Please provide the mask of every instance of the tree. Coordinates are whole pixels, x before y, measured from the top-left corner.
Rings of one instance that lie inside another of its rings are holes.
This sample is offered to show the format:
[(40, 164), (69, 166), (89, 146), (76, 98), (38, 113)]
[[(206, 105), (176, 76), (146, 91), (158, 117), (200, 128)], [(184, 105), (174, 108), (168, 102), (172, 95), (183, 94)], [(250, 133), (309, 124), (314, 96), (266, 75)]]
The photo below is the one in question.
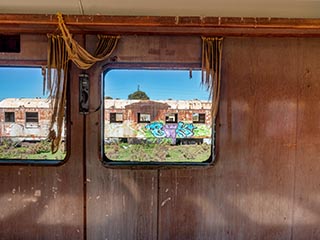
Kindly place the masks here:
[(105, 96), (104, 99), (114, 99), (110, 96)]
[(133, 93), (128, 95), (128, 99), (131, 100), (135, 100), (133, 99), (138, 100), (136, 99), (141, 100), (148, 100), (150, 99), (146, 93), (142, 91), (141, 92), (138, 85), (138, 89), (137, 91)]

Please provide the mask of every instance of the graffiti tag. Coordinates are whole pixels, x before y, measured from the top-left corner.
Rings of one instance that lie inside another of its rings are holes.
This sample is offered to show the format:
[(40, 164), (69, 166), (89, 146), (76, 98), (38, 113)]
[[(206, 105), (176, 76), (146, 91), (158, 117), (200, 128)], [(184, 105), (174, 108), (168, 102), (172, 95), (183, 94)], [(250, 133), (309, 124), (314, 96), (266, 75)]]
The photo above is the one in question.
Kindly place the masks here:
[(185, 138), (193, 136), (194, 134), (193, 130), (196, 128), (192, 123), (185, 123), (181, 122), (177, 123), (170, 123), (164, 124), (160, 122), (153, 122), (151, 123), (146, 125), (145, 128), (149, 130), (151, 130), (150, 131), (154, 137), (159, 138), (165, 137), (170, 138), (172, 139), (172, 143), (174, 144), (176, 143), (176, 139), (177, 137), (181, 138)]

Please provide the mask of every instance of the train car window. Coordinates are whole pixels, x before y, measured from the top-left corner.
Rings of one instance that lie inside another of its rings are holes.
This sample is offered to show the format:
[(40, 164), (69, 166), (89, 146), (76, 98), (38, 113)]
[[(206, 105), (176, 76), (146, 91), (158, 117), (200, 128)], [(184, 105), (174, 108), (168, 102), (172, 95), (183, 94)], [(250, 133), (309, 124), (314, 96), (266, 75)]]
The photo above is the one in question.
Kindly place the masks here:
[[(149, 165), (186, 164), (196, 165), (206, 164), (212, 162), (214, 127), (211, 118), (211, 101), (207, 89), (201, 85), (201, 70), (195, 70), (185, 70), (151, 69), (112, 69), (104, 73), (104, 118), (103, 142), (104, 160), (106, 164), (117, 165), (136, 164)], [(116, 113), (122, 113), (120, 120), (116, 122)], [(120, 124), (113, 124), (115, 122)]]
[(137, 114), (138, 122), (139, 123), (150, 123), (151, 119), (151, 115), (149, 114), (143, 113), (139, 113)]
[(167, 115), (166, 113), (165, 122), (168, 123), (177, 123), (178, 121), (178, 114), (176, 113), (168, 113)]
[(39, 112), (26, 112), (25, 119), (26, 123), (37, 123), (39, 122), (38, 113)]
[(15, 113), (13, 112), (5, 112), (5, 122), (7, 123), (11, 123), (15, 122)]
[(110, 113), (110, 123), (122, 123), (123, 121), (123, 114), (121, 113)]
[(193, 113), (192, 120), (193, 118), (193, 123), (205, 123), (205, 114), (201, 113)]
[(1, 86), (0, 91), (0, 163), (27, 164), (57, 164), (64, 160), (66, 155), (65, 138), (65, 129), (63, 135), (63, 141), (61, 145), (61, 149), (55, 154), (51, 153), (51, 144), (48, 140), (48, 132), (50, 121), (51, 112), (49, 100), (46, 95), (43, 95), (43, 80), (42, 69), (39, 67), (0, 67), (0, 82)]

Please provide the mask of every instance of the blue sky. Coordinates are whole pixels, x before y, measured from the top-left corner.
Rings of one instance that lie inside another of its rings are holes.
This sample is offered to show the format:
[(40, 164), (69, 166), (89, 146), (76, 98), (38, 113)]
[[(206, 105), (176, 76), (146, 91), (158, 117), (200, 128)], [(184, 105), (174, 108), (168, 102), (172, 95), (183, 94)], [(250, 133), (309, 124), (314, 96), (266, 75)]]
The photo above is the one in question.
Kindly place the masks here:
[[(204, 87), (200, 83), (201, 72), (197, 70), (192, 72), (192, 78), (189, 77), (189, 70), (123, 70), (117, 69), (109, 71), (105, 76), (104, 87), (104, 95), (122, 99), (127, 99), (128, 95), (136, 91), (138, 88), (146, 93), (151, 99), (156, 100), (176, 99), (185, 100), (197, 99), (204, 100), (208, 100), (208, 93)], [(43, 78), (41, 72), (41, 68), (36, 68), (0, 67), (0, 100), (5, 98), (18, 97), (32, 98), (37, 97), (46, 98), (42, 93)]]
[(43, 78), (41, 72), (41, 68), (22, 68), (14, 67), (16, 68), (6, 67), (0, 67), (0, 100), (5, 98), (22, 97), (30, 98), (39, 97), (45, 98), (42, 93)]
[(209, 93), (206, 90), (200, 83), (201, 75), (201, 71), (192, 71), (192, 78), (189, 77), (189, 70), (123, 70), (118, 69), (109, 71), (105, 76), (104, 89), (104, 95), (114, 98), (127, 99), (129, 94), (135, 92), (138, 88), (143, 91), (153, 100), (166, 100), (170, 98), (177, 100), (190, 100), (195, 99), (204, 100), (208, 100)]

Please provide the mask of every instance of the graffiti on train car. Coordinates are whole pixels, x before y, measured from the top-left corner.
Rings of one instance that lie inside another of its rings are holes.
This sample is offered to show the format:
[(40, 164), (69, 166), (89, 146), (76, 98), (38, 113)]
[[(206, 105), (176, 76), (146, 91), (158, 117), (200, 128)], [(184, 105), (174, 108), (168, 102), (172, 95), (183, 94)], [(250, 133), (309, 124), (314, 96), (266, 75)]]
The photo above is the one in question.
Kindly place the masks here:
[(162, 139), (170, 139), (172, 144), (176, 144), (178, 139), (186, 142), (182, 139), (194, 139), (199, 142), (210, 141), (212, 134), (211, 109), (211, 101), (189, 100), (129, 100), (107, 99), (105, 102), (105, 113), (104, 136), (106, 142), (115, 141), (118, 139)]
[(165, 137), (171, 139), (173, 144), (177, 143), (176, 142), (176, 137), (183, 138), (188, 138), (193, 136), (194, 134), (193, 130), (196, 128), (192, 123), (186, 123), (182, 122), (176, 123), (168, 123), (164, 124), (161, 122), (155, 122), (148, 124), (144, 127), (149, 130), (151, 130), (150, 131), (154, 137), (159, 138)]

